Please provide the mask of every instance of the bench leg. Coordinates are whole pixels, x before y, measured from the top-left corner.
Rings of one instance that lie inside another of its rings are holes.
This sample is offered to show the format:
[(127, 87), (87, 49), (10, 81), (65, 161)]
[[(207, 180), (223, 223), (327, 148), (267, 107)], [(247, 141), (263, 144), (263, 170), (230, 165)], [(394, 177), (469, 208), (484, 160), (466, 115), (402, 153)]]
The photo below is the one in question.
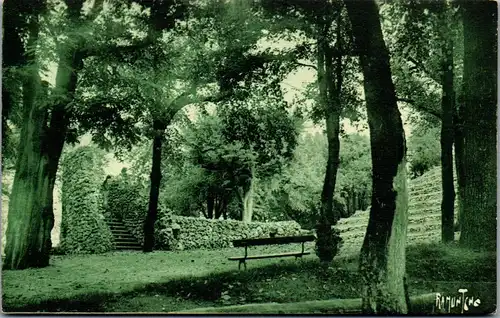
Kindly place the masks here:
[(239, 264), (238, 268), (240, 271), (241, 267), (241, 264), (245, 265), (244, 266), (245, 271), (247, 269), (246, 265), (246, 261), (244, 260), (239, 260)]

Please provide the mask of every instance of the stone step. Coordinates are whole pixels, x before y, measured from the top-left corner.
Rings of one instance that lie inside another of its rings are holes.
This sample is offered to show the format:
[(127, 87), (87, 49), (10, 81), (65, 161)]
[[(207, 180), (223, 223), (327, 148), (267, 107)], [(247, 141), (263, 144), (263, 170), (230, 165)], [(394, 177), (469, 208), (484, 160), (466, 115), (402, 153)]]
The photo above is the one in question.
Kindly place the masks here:
[(441, 198), (442, 195), (440, 191), (435, 191), (437, 192), (431, 192), (423, 193), (418, 195), (414, 195), (410, 194), (409, 197), (409, 203), (420, 201), (428, 200), (432, 198), (433, 199), (437, 198)]
[[(441, 224), (438, 220), (433, 222), (431, 222), (409, 225), (407, 231), (407, 235), (410, 236), (416, 234), (420, 234), (425, 232), (429, 232), (432, 230), (440, 229)], [(346, 241), (351, 241), (357, 239), (363, 239), (366, 232), (366, 227), (363, 228), (355, 231), (352, 230), (347, 232), (341, 233), (341, 237)]]
[(125, 234), (114, 234), (113, 232), (113, 238), (114, 236), (115, 240), (120, 239), (124, 240), (125, 239), (129, 240), (136, 241), (136, 238), (130, 234), (129, 233)]
[(114, 221), (106, 220), (106, 222), (108, 225), (109, 226), (124, 226), (124, 223), (119, 221)]
[[(440, 210), (435, 211), (437, 212), (426, 214), (414, 215), (410, 215), (409, 220), (409, 227), (416, 226), (420, 224), (432, 222), (433, 223), (441, 223), (441, 214)], [(334, 226), (342, 233), (351, 231), (355, 231), (361, 229), (366, 229), (368, 222), (368, 217), (362, 221), (349, 223), (345, 223), (340, 225)]]
[(123, 228), (119, 228), (113, 227), (115, 228), (110, 228), (111, 232), (116, 233), (131, 233), (127, 230), (129, 229)]
[(134, 240), (122, 239), (115, 239), (115, 245), (128, 245), (139, 246), (141, 245), (137, 240), (133, 239)]
[(128, 231), (128, 228), (124, 225), (108, 225), (109, 228), (113, 230), (114, 229), (119, 230), (123, 230)]
[(434, 207), (439, 207), (440, 209), (441, 202), (441, 198), (436, 198), (438, 199), (427, 200), (416, 202), (409, 202), (409, 206), (408, 206), (410, 210), (419, 209), (426, 206), (429, 207), (429, 206)]
[(115, 217), (109, 217), (105, 220), (113, 236), (115, 244), (115, 250), (141, 250), (142, 246), (138, 243), (137, 239), (133, 236), (123, 221)]
[(142, 250), (142, 246), (138, 245), (115, 245), (115, 249), (118, 250)]

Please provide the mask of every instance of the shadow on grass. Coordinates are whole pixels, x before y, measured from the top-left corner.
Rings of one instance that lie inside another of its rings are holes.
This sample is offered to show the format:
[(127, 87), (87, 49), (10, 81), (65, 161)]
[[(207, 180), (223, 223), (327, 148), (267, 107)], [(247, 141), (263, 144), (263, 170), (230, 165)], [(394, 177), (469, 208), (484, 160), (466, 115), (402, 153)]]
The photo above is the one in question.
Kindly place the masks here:
[[(207, 306), (222, 306), (255, 303), (275, 302), (280, 303), (316, 300), (359, 298), (361, 282), (357, 269), (357, 257), (337, 259), (328, 267), (321, 265), (317, 259), (306, 259), (295, 262), (282, 262), (240, 271), (236, 270), (199, 277), (190, 276), (168, 281), (142, 285), (131, 291), (116, 293), (97, 292), (87, 294), (76, 299), (61, 298), (38, 302), (34, 299), (31, 304), (20, 304), (4, 306), (3, 310), (7, 312), (97, 312), (156, 311), (160, 300), (168, 304), (170, 311)], [(466, 287), (484, 297), (495, 297), (488, 301), (496, 304), (496, 257), (495, 253), (480, 253), (464, 250), (453, 246), (431, 245), (423, 245), (410, 248), (407, 255), (407, 272), (410, 279), (410, 293), (414, 295), (432, 292), (451, 293), (458, 288)], [(412, 312), (421, 314), (433, 311), (428, 304), (412, 308)]]
[[(289, 277), (298, 277), (296, 284), (301, 285), (304, 280), (324, 281), (328, 285), (330, 280), (341, 280), (348, 286), (354, 285), (358, 281), (356, 271), (350, 271), (339, 267), (345, 267), (347, 262), (333, 263), (330, 268), (325, 268), (316, 260), (303, 260), (298, 262), (282, 263), (253, 268), (243, 271), (237, 270), (209, 275), (201, 277), (190, 276), (165, 282), (146, 284), (131, 291), (120, 293), (112, 293), (98, 292), (81, 296), (77, 299), (60, 298), (37, 302), (26, 305), (8, 305), (3, 307), (4, 312), (103, 312), (111, 305), (124, 299), (147, 295), (153, 296), (158, 294), (172, 297), (181, 301), (202, 301), (209, 302), (216, 306), (249, 302), (276, 301), (272, 294), (262, 297), (259, 284), (263, 282), (267, 284), (276, 282), (271, 291), (280, 292), (279, 279), (285, 280)], [(298, 289), (294, 290), (296, 300), (302, 300), (304, 295)], [(230, 295), (231, 301), (226, 301), (224, 295)]]

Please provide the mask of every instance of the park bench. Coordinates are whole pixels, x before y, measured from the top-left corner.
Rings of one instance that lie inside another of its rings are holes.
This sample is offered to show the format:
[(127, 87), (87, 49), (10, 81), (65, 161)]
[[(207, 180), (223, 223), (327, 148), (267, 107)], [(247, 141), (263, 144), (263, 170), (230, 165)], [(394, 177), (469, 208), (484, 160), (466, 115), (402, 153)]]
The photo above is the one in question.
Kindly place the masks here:
[[(242, 263), (246, 270), (246, 261), (252, 259), (278, 258), (281, 257), (293, 257), (298, 258), (311, 253), (309, 252), (305, 252), (303, 243), (316, 240), (314, 235), (303, 235), (301, 236), (291, 236), (273, 237), (265, 238), (243, 239), (233, 241), (233, 247), (245, 247), (245, 255), (243, 256), (230, 257), (229, 260), (239, 261), (238, 269), (240, 269)], [(302, 243), (302, 250), (299, 252), (293, 252), (272, 254), (260, 255), (248, 255), (248, 247), (251, 246), (274, 245), (290, 244), (291, 243)]]

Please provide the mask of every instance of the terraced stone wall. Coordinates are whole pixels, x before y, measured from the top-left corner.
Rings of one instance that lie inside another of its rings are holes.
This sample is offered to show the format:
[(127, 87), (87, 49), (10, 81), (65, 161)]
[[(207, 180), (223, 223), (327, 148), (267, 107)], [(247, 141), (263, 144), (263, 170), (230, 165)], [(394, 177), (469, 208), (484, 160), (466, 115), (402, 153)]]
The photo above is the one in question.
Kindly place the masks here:
[[(439, 242), (441, 238), (441, 171), (439, 166), (431, 170), (422, 176), (409, 181), (409, 219), (407, 245), (431, 242)], [(350, 217), (339, 221), (336, 228), (340, 230), (341, 236), (343, 240), (343, 245), (339, 254), (344, 254), (358, 252), (361, 248), (368, 222), (369, 210), (367, 211), (358, 211)], [(456, 200), (455, 211), (455, 219), (457, 216), (458, 206)]]

